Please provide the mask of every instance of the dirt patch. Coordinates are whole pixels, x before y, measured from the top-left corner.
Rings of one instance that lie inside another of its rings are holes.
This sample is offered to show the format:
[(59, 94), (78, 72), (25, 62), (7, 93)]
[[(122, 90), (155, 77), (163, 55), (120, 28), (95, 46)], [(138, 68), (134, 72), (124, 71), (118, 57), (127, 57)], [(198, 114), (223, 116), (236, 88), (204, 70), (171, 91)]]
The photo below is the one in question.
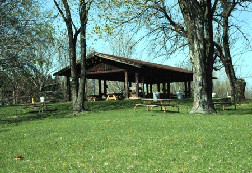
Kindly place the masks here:
[(6, 117), (9, 118), (17, 118), (19, 116), (9, 116), (11, 117)]
[(83, 114), (87, 112), (88, 111), (81, 111), (81, 112), (73, 114), (74, 113), (72, 113), (68, 115), (66, 115), (66, 117), (75, 116), (77, 116), (79, 114)]
[(70, 114), (68, 115), (65, 116), (68, 117), (75, 115), (73, 114)]

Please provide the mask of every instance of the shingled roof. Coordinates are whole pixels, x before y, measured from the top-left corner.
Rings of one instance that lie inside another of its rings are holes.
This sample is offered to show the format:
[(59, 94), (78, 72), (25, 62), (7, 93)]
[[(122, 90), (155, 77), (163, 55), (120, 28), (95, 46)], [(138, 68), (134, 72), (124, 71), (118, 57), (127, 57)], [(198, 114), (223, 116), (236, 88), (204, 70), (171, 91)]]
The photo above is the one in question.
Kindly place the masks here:
[[(87, 59), (93, 58), (94, 56), (110, 60), (125, 64), (139, 68), (141, 68), (144, 66), (152, 67), (156, 68), (169, 70), (177, 72), (187, 73), (191, 73), (192, 74), (193, 72), (182, 68), (174, 67), (166, 65), (156, 64), (157, 63), (144, 62), (144, 61), (127, 58), (120, 57), (118, 56), (101, 53), (94, 53), (94, 54), (87, 56)], [(56, 76), (61, 73), (65, 71), (70, 69), (70, 65), (53, 74), (55, 76)], [(77, 65), (80, 64), (81, 61), (79, 59), (77, 62)]]

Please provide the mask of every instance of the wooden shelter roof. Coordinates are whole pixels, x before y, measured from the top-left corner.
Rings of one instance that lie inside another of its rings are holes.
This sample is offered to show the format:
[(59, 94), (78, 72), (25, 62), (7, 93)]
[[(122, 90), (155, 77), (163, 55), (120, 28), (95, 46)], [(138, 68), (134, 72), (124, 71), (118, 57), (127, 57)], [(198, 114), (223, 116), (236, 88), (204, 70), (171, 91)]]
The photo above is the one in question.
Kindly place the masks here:
[[(193, 81), (193, 72), (181, 68), (158, 64), (154, 63), (146, 62), (139, 60), (132, 59), (101, 53), (96, 53), (87, 57), (87, 78), (94, 79), (99, 79), (115, 81), (124, 81), (124, 73), (126, 70), (129, 74), (137, 72), (139, 73), (139, 78), (144, 77), (144, 81), (149, 83), (166, 82), (176, 82)], [(66, 76), (71, 77), (70, 69), (70, 65), (66, 67), (53, 74), (55, 76)], [(135, 82), (135, 75), (129, 75), (129, 82)], [(77, 63), (77, 74), (80, 74), (80, 59)]]

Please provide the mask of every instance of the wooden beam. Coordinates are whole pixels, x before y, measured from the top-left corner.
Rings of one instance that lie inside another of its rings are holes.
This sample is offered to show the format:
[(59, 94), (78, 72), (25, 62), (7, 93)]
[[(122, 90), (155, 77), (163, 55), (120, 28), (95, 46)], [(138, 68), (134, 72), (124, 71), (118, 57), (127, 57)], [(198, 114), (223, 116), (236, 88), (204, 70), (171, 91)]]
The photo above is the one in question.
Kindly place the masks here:
[(169, 99), (170, 97), (170, 82), (168, 82), (167, 85), (167, 93)]
[(149, 86), (148, 85), (150, 84), (146, 83), (146, 92), (147, 90), (146, 94), (148, 95), (149, 91), (148, 92)]
[(101, 93), (101, 79), (98, 79), (99, 83), (99, 96), (103, 95)]
[(106, 80), (104, 80), (104, 94), (106, 97), (106, 86), (107, 88), (106, 84)]
[(145, 97), (144, 92), (144, 76), (142, 76), (141, 81), (141, 87), (143, 99)]
[(136, 72), (135, 75), (136, 91), (136, 96), (138, 99), (139, 95), (139, 85), (138, 76), (138, 72)]
[(87, 75), (97, 74), (110, 73), (124, 72), (125, 72), (125, 69), (118, 69), (114, 70), (103, 71), (93, 72), (86, 72)]
[(125, 84), (124, 82), (125, 90), (125, 97), (127, 100), (129, 96), (129, 92), (128, 81), (128, 73), (129, 72), (125, 71)]
[[(163, 94), (162, 94), (164, 97), (165, 99), (166, 97), (166, 92), (165, 83), (163, 82), (162, 84), (162, 88)], [(161, 93), (160, 95), (161, 96)], [(161, 97), (160, 97), (160, 98), (161, 98)]]
[(162, 86), (162, 90), (165, 95), (166, 92), (165, 83), (163, 81)]

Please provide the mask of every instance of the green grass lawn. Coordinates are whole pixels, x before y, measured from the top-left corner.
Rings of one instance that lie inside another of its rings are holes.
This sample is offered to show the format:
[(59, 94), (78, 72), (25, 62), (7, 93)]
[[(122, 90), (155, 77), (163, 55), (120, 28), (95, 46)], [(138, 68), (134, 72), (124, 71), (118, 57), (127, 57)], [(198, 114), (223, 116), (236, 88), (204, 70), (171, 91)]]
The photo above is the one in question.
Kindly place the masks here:
[[(133, 108), (135, 103), (140, 101), (104, 101), (90, 102), (85, 105), (88, 111), (77, 116), (66, 117), (71, 111), (72, 107), (71, 103), (56, 103), (42, 113), (38, 113), (38, 110), (27, 112), (16, 118), (7, 118), (15, 115), (16, 106), (0, 106), (0, 113), (1, 122), (0, 127), (0, 172), (145, 172), (204, 172), (208, 171), (217, 172), (252, 172), (252, 125), (251, 120), (252, 108), (250, 99), (245, 103), (238, 105), (236, 111), (233, 106), (226, 106), (227, 110), (223, 111), (221, 106), (217, 107), (218, 114), (189, 114), (192, 104), (191, 100), (187, 101), (183, 100), (177, 100), (174, 104), (180, 105), (180, 113), (177, 113), (177, 108), (168, 107), (166, 113), (160, 112), (160, 107), (154, 108), (152, 113), (146, 110), (146, 107), (137, 107), (136, 113)], [(14, 159), (19, 155), (23, 157), (19, 160)]]

